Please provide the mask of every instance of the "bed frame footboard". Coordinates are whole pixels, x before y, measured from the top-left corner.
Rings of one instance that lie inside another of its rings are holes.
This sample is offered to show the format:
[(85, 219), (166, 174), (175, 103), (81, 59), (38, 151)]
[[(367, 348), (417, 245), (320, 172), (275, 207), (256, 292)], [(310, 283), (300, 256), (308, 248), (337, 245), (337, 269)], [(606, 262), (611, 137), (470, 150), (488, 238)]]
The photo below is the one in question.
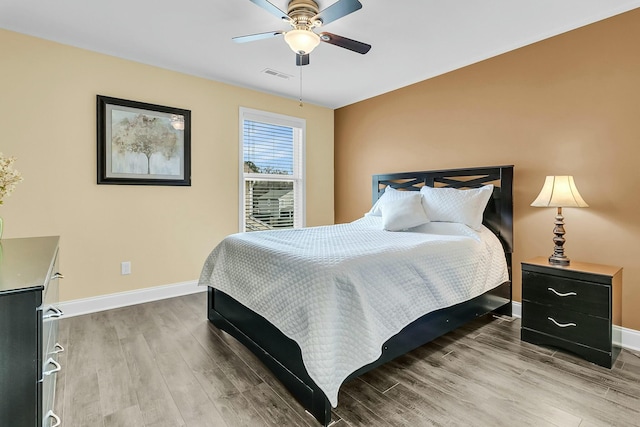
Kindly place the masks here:
[[(259, 358), (309, 413), (315, 417), (321, 425), (328, 426), (331, 420), (331, 406), (325, 395), (308, 374), (304, 366), (300, 349), (296, 342), (287, 337), (263, 317), (250, 310), (223, 292), (209, 287), (208, 292), (208, 318), (217, 327), (233, 336)], [(506, 282), (496, 288), (471, 300), (423, 316), (404, 328), (401, 332), (389, 339), (383, 346), (383, 352), (379, 359), (353, 372), (345, 381), (355, 378), (414, 349), (458, 328), (471, 320), (489, 313), (511, 315), (511, 282)]]
[(208, 318), (215, 326), (231, 335), (239, 341), (260, 359), (310, 414), (314, 416), (322, 425), (328, 426), (331, 419), (331, 405), (322, 391), (309, 376), (303, 364), (301, 351), (297, 343), (287, 337), (268, 321), (219, 290), (208, 288)]

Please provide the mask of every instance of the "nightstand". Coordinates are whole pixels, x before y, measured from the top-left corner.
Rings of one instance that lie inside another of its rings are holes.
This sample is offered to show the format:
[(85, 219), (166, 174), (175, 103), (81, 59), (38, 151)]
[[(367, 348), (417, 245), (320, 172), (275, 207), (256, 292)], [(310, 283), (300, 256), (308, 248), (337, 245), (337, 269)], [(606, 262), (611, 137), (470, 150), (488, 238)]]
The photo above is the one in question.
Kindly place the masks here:
[(620, 350), (620, 328), (613, 329), (613, 324), (621, 325), (621, 302), (622, 268), (618, 267), (572, 261), (570, 266), (560, 266), (550, 265), (544, 256), (522, 262), (522, 317), (521, 340), (535, 344), (552, 346), (570, 351), (592, 362), (605, 367), (611, 368)]

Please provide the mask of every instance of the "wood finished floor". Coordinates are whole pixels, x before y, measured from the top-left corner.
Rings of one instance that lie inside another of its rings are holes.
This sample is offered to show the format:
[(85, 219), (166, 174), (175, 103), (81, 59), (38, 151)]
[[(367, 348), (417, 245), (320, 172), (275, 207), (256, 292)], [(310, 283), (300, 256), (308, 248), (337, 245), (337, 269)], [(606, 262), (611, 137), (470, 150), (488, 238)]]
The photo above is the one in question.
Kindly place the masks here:
[[(206, 318), (206, 293), (192, 295), (60, 320), (60, 342), (66, 349), (61, 358), (63, 369), (59, 375), (56, 396), (56, 412), (61, 415), (64, 427), (213, 426), (318, 426), (259, 361), (231, 337), (212, 326)], [(612, 370), (602, 368), (565, 353), (521, 342), (519, 337), (520, 320), (487, 316), (342, 386), (338, 406), (333, 412), (334, 427), (365, 426), (640, 426), (640, 354), (623, 350)]]

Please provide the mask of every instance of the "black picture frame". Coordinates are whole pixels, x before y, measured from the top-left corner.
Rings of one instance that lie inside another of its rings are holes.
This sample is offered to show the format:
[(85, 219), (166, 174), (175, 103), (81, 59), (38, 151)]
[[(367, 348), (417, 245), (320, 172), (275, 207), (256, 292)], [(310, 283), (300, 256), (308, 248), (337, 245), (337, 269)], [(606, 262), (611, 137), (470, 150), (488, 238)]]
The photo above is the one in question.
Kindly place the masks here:
[(97, 95), (97, 184), (183, 186), (191, 186), (191, 111), (177, 108)]

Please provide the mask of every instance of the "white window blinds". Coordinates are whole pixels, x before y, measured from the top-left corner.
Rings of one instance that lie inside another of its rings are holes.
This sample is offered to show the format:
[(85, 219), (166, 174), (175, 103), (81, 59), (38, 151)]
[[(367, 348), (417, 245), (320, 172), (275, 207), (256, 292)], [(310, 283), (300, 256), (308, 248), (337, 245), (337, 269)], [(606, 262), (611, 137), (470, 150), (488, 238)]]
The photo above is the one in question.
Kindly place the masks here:
[(244, 149), (243, 151), (244, 163), (251, 172), (264, 174), (293, 175), (294, 151), (293, 128), (284, 126), (281, 126), (249, 120), (245, 120), (243, 126), (244, 138), (243, 143)]
[(242, 161), (241, 194), (241, 231), (253, 231), (299, 227), (303, 227), (304, 209), (303, 162), (304, 120), (241, 108), (241, 157)]

